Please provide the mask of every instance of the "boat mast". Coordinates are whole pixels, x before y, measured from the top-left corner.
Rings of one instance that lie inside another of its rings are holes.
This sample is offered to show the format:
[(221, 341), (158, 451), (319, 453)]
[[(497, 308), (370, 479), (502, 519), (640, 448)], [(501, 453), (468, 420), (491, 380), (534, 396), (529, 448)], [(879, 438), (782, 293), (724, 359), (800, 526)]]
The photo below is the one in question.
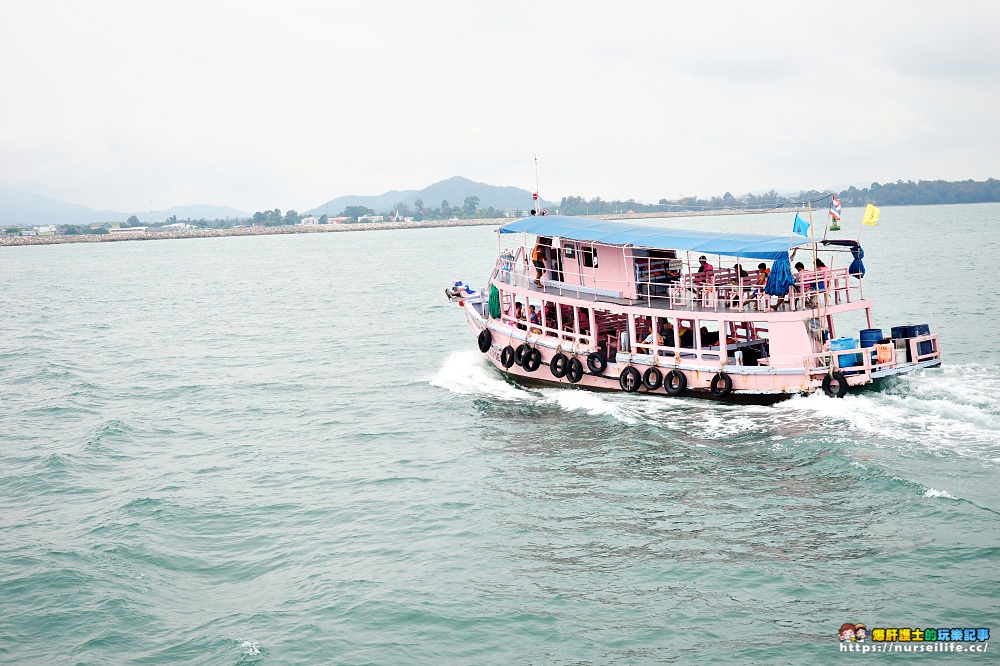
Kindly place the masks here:
[(534, 207), (536, 215), (540, 214), (539, 203), (539, 185), (538, 168), (538, 164), (537, 155), (535, 155), (534, 160), (535, 164), (536, 178), (536, 185), (534, 197)]

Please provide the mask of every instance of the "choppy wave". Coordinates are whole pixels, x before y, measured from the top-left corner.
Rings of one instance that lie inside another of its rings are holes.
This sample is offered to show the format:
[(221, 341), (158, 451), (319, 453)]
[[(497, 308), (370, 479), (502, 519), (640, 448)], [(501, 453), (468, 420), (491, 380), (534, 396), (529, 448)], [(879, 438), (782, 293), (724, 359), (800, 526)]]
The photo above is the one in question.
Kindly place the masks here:
[[(3, 444), (0, 448), (0, 661), (14, 663), (624, 663), (629, 662), (806, 663), (835, 646), (835, 628), (848, 619), (869, 624), (936, 620), (958, 626), (991, 626), (999, 529), (997, 366), (987, 361), (922, 372), (835, 401), (818, 394), (768, 407), (743, 407), (690, 399), (521, 387), (487, 364), (440, 287), (491, 265), (495, 242), (490, 229), (465, 229), (24, 248), (0, 261), (6, 291), (0, 381), (11, 389), (0, 402)], [(928, 318), (954, 349), (967, 325), (958, 311)]]

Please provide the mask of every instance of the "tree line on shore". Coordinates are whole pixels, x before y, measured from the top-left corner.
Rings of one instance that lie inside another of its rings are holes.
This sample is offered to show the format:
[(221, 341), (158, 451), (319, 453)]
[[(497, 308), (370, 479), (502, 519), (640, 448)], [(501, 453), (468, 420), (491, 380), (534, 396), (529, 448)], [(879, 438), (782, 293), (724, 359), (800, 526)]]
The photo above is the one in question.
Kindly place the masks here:
[[(559, 214), (576, 215), (595, 215), (633, 212), (640, 213), (737, 209), (742, 210), (765, 210), (782, 206), (812, 202), (815, 207), (829, 206), (831, 192), (815, 190), (803, 191), (795, 195), (780, 195), (774, 190), (764, 193), (735, 196), (730, 193), (705, 199), (686, 197), (670, 200), (661, 198), (657, 204), (645, 204), (630, 200), (603, 201), (599, 197), (588, 200), (581, 197), (563, 197), (558, 207)], [(851, 187), (836, 194), (843, 206), (863, 206), (868, 203), (879, 205), (920, 205), (1000, 202), (1000, 180), (992, 179), (985, 181), (899, 181), (882, 184), (875, 182), (868, 188)]]
[[(774, 190), (764, 193), (735, 196), (730, 193), (705, 199), (687, 197), (671, 200), (661, 198), (657, 204), (645, 204), (632, 200), (604, 200), (600, 198), (564, 197), (555, 208), (561, 215), (602, 215), (633, 212), (638, 213), (714, 210), (763, 210), (810, 201), (817, 209), (829, 205), (831, 192), (817, 190), (803, 191), (796, 195), (780, 195)], [(991, 178), (985, 181), (901, 181), (882, 184), (875, 182), (868, 188), (851, 187), (836, 194), (843, 206), (884, 205), (919, 205), (1000, 202), (1000, 180)], [(445, 199), (437, 206), (429, 206), (417, 198), (412, 209), (405, 203), (394, 204), (390, 210), (377, 212), (366, 206), (347, 206), (338, 216), (342, 222), (355, 223), (364, 216), (380, 214), (390, 218), (411, 218), (415, 221), (457, 219), (491, 219), (511, 216), (517, 218), (527, 215), (529, 209), (509, 211), (481, 206), (478, 196), (465, 197), (463, 204), (453, 206)], [(121, 224), (123, 228), (145, 226), (154, 231), (180, 223), (197, 228), (228, 228), (253, 225), (276, 226), (301, 224), (303, 216), (293, 209), (283, 212), (276, 208), (272, 210), (258, 211), (248, 218), (179, 220), (174, 215), (162, 222), (142, 223), (134, 214)], [(57, 229), (60, 234), (108, 234), (111, 224), (98, 225), (60, 225)], [(21, 233), (20, 227), (9, 227), (4, 230), (8, 235)], [(330, 223), (330, 215), (319, 215), (318, 224)]]

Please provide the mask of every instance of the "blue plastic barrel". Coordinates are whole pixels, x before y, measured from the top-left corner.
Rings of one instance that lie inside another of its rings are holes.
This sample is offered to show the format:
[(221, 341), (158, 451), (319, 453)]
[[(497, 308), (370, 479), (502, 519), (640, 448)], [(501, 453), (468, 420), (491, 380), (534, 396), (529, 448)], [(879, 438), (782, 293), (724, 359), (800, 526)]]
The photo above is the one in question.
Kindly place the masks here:
[(896, 339), (901, 339), (909, 337), (907, 333), (908, 326), (896, 326), (891, 328), (891, 338)]
[[(858, 347), (857, 341), (853, 338), (849, 337), (835, 338), (830, 343), (830, 347), (831, 351), (837, 351), (841, 350), (854, 349)], [(857, 354), (842, 354), (838, 355), (838, 363), (841, 368), (852, 367), (857, 364)]]
[(880, 329), (862, 329), (860, 332), (860, 347), (865, 348), (872, 347), (883, 339), (882, 330)]
[(930, 334), (929, 325), (925, 324), (919, 325), (906, 326), (907, 333), (906, 337), (915, 337)]

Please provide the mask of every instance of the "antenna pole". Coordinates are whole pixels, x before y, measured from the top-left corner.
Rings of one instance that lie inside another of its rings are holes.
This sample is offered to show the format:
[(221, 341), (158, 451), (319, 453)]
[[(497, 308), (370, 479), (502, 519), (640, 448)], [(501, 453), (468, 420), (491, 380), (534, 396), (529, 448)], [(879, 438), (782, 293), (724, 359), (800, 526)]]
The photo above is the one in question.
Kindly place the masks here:
[(534, 160), (535, 164), (536, 178), (536, 186), (535, 191), (536, 197), (534, 201), (534, 205), (536, 214), (540, 213), (539, 202), (538, 197), (537, 199), (539, 188), (538, 165), (537, 155), (535, 155)]

